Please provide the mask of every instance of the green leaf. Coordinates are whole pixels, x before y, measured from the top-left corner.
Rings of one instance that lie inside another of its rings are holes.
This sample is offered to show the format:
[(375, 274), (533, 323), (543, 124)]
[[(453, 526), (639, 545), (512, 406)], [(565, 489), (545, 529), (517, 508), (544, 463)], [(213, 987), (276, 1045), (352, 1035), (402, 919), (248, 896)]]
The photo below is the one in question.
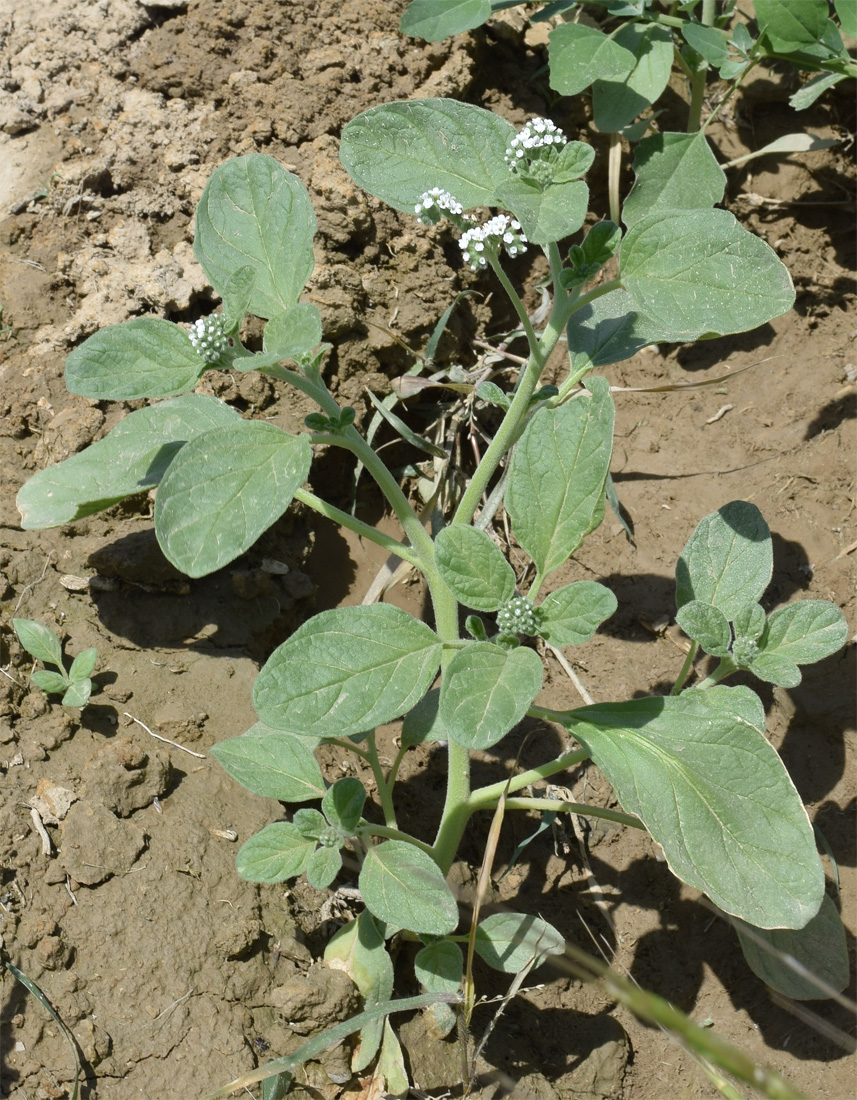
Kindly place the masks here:
[(346, 125), (342, 134), (340, 157), (345, 169), (358, 185), (399, 211), (412, 213), (421, 194), (435, 186), (448, 191), (466, 208), (496, 205), (496, 192), (499, 185), (510, 178), (504, 159), (505, 151), (516, 131), (511, 124), (491, 112), (456, 100), (428, 99), (388, 103), (362, 113)]
[(802, 600), (774, 611), (769, 617), (760, 641), (760, 653), (749, 666), (760, 679), (787, 687), (793, 687), (800, 683), (801, 676), (798, 665), (815, 663), (834, 653), (844, 645), (848, 637), (848, 627), (842, 612), (830, 602), (821, 600)]
[(458, 909), (456, 901), (439, 868), (427, 854), (405, 841), (387, 841), (369, 849), (359, 877), (359, 887), (367, 908), (377, 918), (419, 934), (444, 935), (453, 932), (458, 922)]
[(699, 600), (690, 600), (679, 608), (676, 617), (676, 621), (685, 634), (700, 645), (708, 653), (714, 656), (724, 657), (728, 654), (732, 639), (732, 634), (728, 620), (720, 609)]
[(385, 1095), (395, 1097), (406, 1097), (410, 1090), (410, 1082), (404, 1060), (402, 1049), (388, 1018), (384, 1018), (383, 1027), (383, 1037), (379, 1054), (377, 1068), (378, 1075), (383, 1078), (385, 1085)]
[(306, 435), (293, 436), (266, 422), (240, 420), (233, 426), (216, 429), (190, 441), (173, 460), (161, 482), (155, 502), (155, 527), (163, 552), (176, 567), (193, 578), (214, 572), (243, 553), (286, 511), (295, 492), (307, 478), (313, 455)]
[(623, 289), (616, 289), (594, 300), (573, 314), (567, 325), (567, 333), (571, 368), (574, 373), (628, 359), (644, 347), (670, 338), (661, 326), (656, 326), (640, 312), (631, 296)]
[(673, 339), (695, 340), (701, 337), (751, 330), (792, 308), (795, 293), (787, 270), (764, 240), (743, 229), (731, 213), (722, 209), (688, 211), (681, 214), (653, 213), (636, 222), (624, 238), (620, 252), (620, 279), (637, 306), (651, 322), (674, 334)]
[(541, 686), (543, 671), (541, 660), (534, 650), (524, 647), (508, 650), (489, 643), (474, 642), (455, 653), (445, 669), (441, 687), (439, 711), (441, 720), (448, 729), (451, 740), (470, 749), (485, 749), (497, 743), (523, 718)]
[(315, 841), (303, 837), (294, 825), (282, 821), (267, 826), (243, 844), (236, 857), (236, 869), (240, 877), (251, 882), (277, 883), (296, 877), (305, 871), (310, 858), (316, 847)]
[(613, 36), (613, 41), (633, 54), (636, 63), (629, 72), (621, 71), (614, 76), (600, 77), (594, 81), (592, 88), (592, 101), (595, 126), (603, 133), (616, 132), (627, 126), (644, 110), (660, 97), (669, 80), (673, 58), (673, 41), (671, 32), (657, 23), (625, 23)]
[(303, 838), (317, 842), (332, 840), (333, 836), (331, 828), (319, 810), (312, 808), (302, 808), (293, 814), (293, 824)]
[(828, 0), (800, 0), (799, 4), (791, 0), (756, 0), (755, 13), (759, 29), (775, 52), (788, 53), (799, 51), (808, 45), (815, 45), (823, 35), (829, 16)]
[(235, 269), (227, 279), (222, 291), (223, 312), (227, 334), (237, 331), (249, 310), (256, 281), (256, 272), (252, 266), (246, 265)]
[[(789, 105), (796, 111), (803, 110), (814, 104), (827, 89), (847, 79), (849, 75), (842, 73), (820, 73), (805, 84), (789, 97)], [(826, 139), (815, 139), (814, 148), (819, 148), (821, 142)]]
[(345, 736), (362, 732), (403, 715), (425, 694), (437, 671), (442, 648), (438, 636), (428, 627), (392, 604), (361, 607), (346, 607), (324, 612), (307, 622), (273, 653), (257, 677), (254, 687), (254, 704), (262, 721), (273, 727), (309, 737)]
[(37, 670), (31, 674), (31, 682), (47, 694), (61, 693), (65, 693), (70, 685), (70, 681), (61, 673), (48, 670)]
[(731, 623), (747, 604), (758, 602), (770, 581), (773, 568), (772, 544), (768, 527), (760, 511), (755, 505), (740, 500), (731, 502), (701, 520), (685, 547), (678, 561), (676, 571), (676, 604), (680, 608), (691, 600), (698, 600), (718, 608)]
[(615, 40), (595, 28), (583, 24), (563, 23), (553, 29), (549, 35), (549, 50), (550, 86), (562, 95), (577, 95), (598, 78), (604, 79), (624, 76), (633, 70), (636, 60), (633, 53)]
[(749, 603), (736, 614), (733, 621), (736, 635), (751, 640), (758, 640), (764, 630), (766, 623), (766, 613), (759, 603)]
[(622, 208), (622, 219), (629, 228), (647, 215), (660, 212), (677, 213), (684, 210), (707, 209), (720, 202), (724, 194), (726, 177), (715, 158), (704, 133), (700, 131), (694, 134), (662, 133), (643, 139), (635, 149), (634, 160), (635, 183)]
[(249, 266), (255, 272), (255, 283), (249, 301), (249, 311), (267, 320), (296, 303), (313, 269), (314, 261), (312, 245), (316, 223), (309, 197), (301, 181), (268, 155), (250, 154), (229, 160), (217, 167), (207, 183), (196, 212), (194, 253), (215, 290), (223, 297), (235, 272)]
[(563, 955), (565, 950), (565, 940), (558, 930), (541, 918), (512, 912), (490, 915), (477, 926), (475, 946), (477, 952), (489, 966), (505, 973), (517, 974), (535, 960), (535, 966), (540, 965), (549, 955)]
[(548, 184), (544, 189), (519, 178), (511, 177), (498, 186), (497, 193), (500, 204), (512, 212), (520, 223), (529, 242), (543, 245), (560, 240), (576, 232), (583, 224), (588, 207), (589, 193), (587, 185), (581, 181)]
[(312, 853), (307, 863), (305, 873), (309, 885), (316, 889), (325, 889), (331, 885), (342, 868), (342, 858), (340, 850), (335, 847), (321, 846)]
[(759, 927), (802, 928), (818, 910), (824, 891), (824, 877), (807, 814), (779, 756), (766, 739), (764, 712), (759, 698), (747, 688), (717, 686), (704, 691), (689, 690), (677, 697), (636, 699), (622, 703), (593, 706), (570, 713), (568, 726), (613, 786), (624, 809), (639, 816), (657, 842), (662, 845), (668, 865), (679, 878), (708, 895), (722, 909)]
[(746, 961), (755, 974), (778, 992), (794, 1000), (823, 999), (847, 987), (850, 975), (848, 948), (844, 926), (833, 901), (825, 894), (819, 912), (800, 930), (756, 928), (737, 918), (732, 918)]
[(841, 31), (844, 36), (851, 38), (857, 38), (857, 6), (853, 5), (853, 0), (834, 0), (834, 8), (840, 22)]
[(581, 178), (593, 164), (595, 156), (595, 151), (591, 145), (578, 141), (569, 141), (560, 149), (558, 157), (551, 165), (553, 171), (552, 180), (553, 185), (567, 183)]
[(94, 670), (97, 662), (97, 650), (94, 646), (84, 650), (75, 657), (68, 674), (71, 681), (83, 680), (89, 678)]
[(252, 736), (244, 735), (228, 739), (212, 747), (210, 753), (232, 777), (253, 793), (287, 802), (301, 802), (324, 797), (326, 788), (319, 764), (306, 743), (290, 734), (274, 731)]
[(463, 525), (451, 525), (440, 531), (435, 542), (436, 567), (457, 601), (467, 607), (483, 611), (495, 611), (515, 594), (515, 574), (500, 549), (485, 531)]
[(275, 354), (281, 359), (296, 360), (312, 351), (321, 341), (322, 337), (321, 317), (318, 308), (310, 303), (297, 303), (274, 315), (265, 327), (263, 337), (264, 353)]
[(589, 391), (556, 408), (538, 410), (529, 422), (512, 456), (506, 502), (516, 538), (534, 561), (540, 574), (548, 574), (565, 562), (602, 518), (604, 485), (612, 450), (613, 426), (613, 407), (609, 385), (604, 378), (593, 376), (585, 381)]
[(66, 360), (65, 379), (69, 392), (100, 400), (125, 400), (166, 397), (192, 389), (208, 366), (194, 348), (186, 331), (175, 324), (158, 318), (137, 318), (121, 324), (111, 325), (101, 329), (72, 351)]
[(491, 0), (411, 0), (400, 21), (399, 29), (401, 33), (433, 42), (476, 28), (487, 21), (492, 13)]
[(463, 971), (463, 959), (461, 949), (457, 943), (449, 940), (439, 940), (425, 946), (417, 953), (414, 962), (416, 976), (422, 988), (428, 992), (455, 992), (460, 988)]
[(618, 250), (621, 243), (622, 233), (619, 227), (610, 220), (603, 220), (592, 226), (588, 231), (581, 244), (584, 260), (588, 265), (597, 266), (602, 266), (609, 261)]
[(440, 688), (433, 688), (423, 696), (404, 718), (401, 736), (403, 745), (410, 746), (426, 742), (450, 741), (449, 731), (439, 714)]
[(355, 777), (345, 777), (336, 781), (326, 793), (322, 802), (322, 811), (330, 824), (347, 837), (353, 834), (361, 818), (366, 798), (366, 791), (361, 782)]
[(52, 664), (62, 669), (63, 663), (61, 643), (54, 631), (38, 621), (19, 618), (13, 618), (12, 624), (21, 644), (32, 657), (45, 663)]
[(714, 27), (684, 21), (681, 28), (681, 33), (688, 45), (707, 62), (718, 69), (728, 58), (727, 36), (724, 32)]
[(185, 442), (216, 427), (234, 423), (240, 418), (236, 412), (212, 396), (190, 394), (130, 413), (103, 439), (77, 454), (34, 475), (19, 491), (17, 501), (24, 529), (39, 529), (61, 525), (94, 513), (128, 497), (157, 485), (171, 462)]
[(72, 707), (85, 707), (89, 700), (92, 692), (93, 686), (92, 682), (88, 677), (74, 682), (69, 685), (62, 699), (62, 705)]
[(591, 581), (579, 581), (556, 590), (545, 598), (539, 609), (541, 613), (540, 634), (552, 645), (558, 647), (582, 644), (592, 637), (600, 624), (612, 615), (618, 606), (614, 593), (601, 584)]

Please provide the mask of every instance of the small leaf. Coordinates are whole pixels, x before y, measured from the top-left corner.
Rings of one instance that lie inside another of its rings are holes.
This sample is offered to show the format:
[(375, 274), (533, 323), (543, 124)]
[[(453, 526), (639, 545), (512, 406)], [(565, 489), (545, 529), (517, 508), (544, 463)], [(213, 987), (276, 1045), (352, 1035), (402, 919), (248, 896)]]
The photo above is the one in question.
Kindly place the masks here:
[(698, 600), (692, 600), (679, 607), (676, 617), (676, 621), (685, 634), (700, 645), (706, 652), (714, 656), (723, 657), (728, 654), (732, 638), (732, 633), (727, 618), (718, 608)]
[(383, 1037), (378, 1059), (377, 1073), (384, 1081), (385, 1096), (398, 1097), (406, 1097), (410, 1090), (410, 1082), (405, 1065), (401, 1046), (395, 1034), (388, 1018), (384, 1018)]
[(38, 621), (19, 618), (13, 618), (12, 623), (21, 644), (28, 653), (37, 660), (63, 668), (62, 648), (58, 637), (51, 629)]
[(92, 681), (87, 678), (73, 682), (69, 685), (62, 699), (63, 706), (84, 708), (90, 699), (93, 687)]
[(552, 164), (552, 184), (559, 184), (565, 183), (580, 179), (594, 163), (595, 151), (591, 145), (578, 141), (568, 141), (560, 150), (556, 160)]
[(444, 742), (450, 740), (449, 730), (441, 718), (439, 712), (440, 688), (432, 688), (404, 717), (401, 736), (403, 745), (411, 746), (425, 742)]
[(399, 30), (403, 34), (433, 42), (437, 42), (451, 36), (476, 28), (484, 23), (490, 18), (492, 9), (491, 0), (412, 0), (401, 19)]
[(622, 208), (622, 219), (629, 228), (647, 215), (659, 212), (677, 213), (681, 211), (710, 208), (722, 200), (725, 188), (726, 175), (716, 160), (704, 133), (700, 131), (694, 134), (662, 133), (643, 139), (635, 149), (633, 164), (636, 180)]
[(65, 379), (69, 392), (100, 400), (129, 400), (143, 398), (169, 397), (192, 389), (207, 368), (206, 362), (195, 350), (186, 331), (175, 324), (158, 318), (137, 318), (123, 323), (102, 328), (72, 351), (66, 360)]
[(449, 940), (439, 940), (425, 946), (417, 953), (414, 962), (416, 976), (422, 988), (427, 992), (456, 992), (461, 984), (463, 969), (462, 951), (458, 944)]
[(61, 673), (48, 670), (37, 670), (31, 674), (31, 682), (47, 694), (63, 693), (70, 687), (70, 681)]
[(314, 304), (301, 302), (290, 306), (283, 311), (274, 315), (265, 327), (263, 335), (263, 346), (266, 354), (275, 354), (281, 359), (296, 360), (312, 351), (321, 341), (322, 337), (321, 317), (318, 308)]
[(74, 681), (84, 680), (90, 677), (95, 668), (97, 661), (97, 650), (94, 646), (84, 650), (75, 657), (69, 671), (69, 680)]
[(345, 777), (336, 781), (326, 793), (322, 802), (322, 811), (330, 824), (347, 837), (353, 834), (361, 818), (366, 798), (366, 791), (361, 782), (355, 777)]
[(765, 929), (753, 927), (736, 917), (732, 918), (746, 961), (755, 974), (770, 986), (787, 997), (797, 1000), (823, 999), (843, 990), (848, 985), (850, 970), (846, 933), (840, 916), (832, 900), (825, 894), (818, 912), (802, 929)]
[(728, 52), (727, 37), (724, 32), (714, 27), (684, 21), (681, 28), (681, 33), (688, 45), (706, 61), (718, 69), (728, 58)]
[(248, 265), (237, 268), (228, 278), (222, 290), (223, 310), (226, 333), (236, 333), (249, 310), (256, 281), (256, 272), (252, 266)]
[(599, 583), (590, 581), (578, 581), (559, 589), (548, 595), (540, 606), (541, 618), (540, 633), (552, 646), (560, 647), (583, 644), (592, 637), (600, 624), (612, 615), (618, 606), (614, 593)]
[(428, 855), (407, 842), (401, 841), (387, 841), (369, 849), (359, 879), (359, 887), (368, 908), (373, 915), (382, 920), (417, 933), (443, 935), (453, 932), (458, 923), (458, 906), (440, 870)]
[(315, 841), (303, 837), (294, 825), (282, 821), (268, 826), (245, 842), (236, 856), (236, 868), (240, 877), (250, 882), (278, 883), (296, 877), (305, 871), (310, 858), (316, 847)]
[(262, 721), (276, 729), (284, 729), (304, 737), (334, 737), (359, 733), (404, 715), (424, 695), (433, 680), (440, 661), (441, 645), (439, 638), (429, 627), (393, 605), (380, 604), (366, 607), (347, 607), (324, 612), (304, 624), (274, 652), (257, 677), (254, 688), (254, 704)]
[(461, 524), (445, 527), (438, 535), (435, 542), (436, 564), (442, 577), (460, 604), (481, 611), (495, 611), (515, 594), (515, 573), (497, 545), (485, 531)]
[(475, 642), (456, 652), (445, 669), (441, 687), (439, 714), (453, 741), (470, 749), (485, 749), (497, 743), (522, 719), (541, 687), (543, 671), (541, 660), (534, 650), (524, 647), (506, 650), (492, 644)]
[(316, 889), (325, 889), (331, 885), (342, 868), (342, 857), (339, 848), (325, 846), (321, 846), (314, 851), (308, 860), (305, 873), (309, 885)]
[[(790, 667), (818, 662), (840, 649), (848, 639), (848, 627), (842, 612), (830, 602), (821, 600), (802, 600), (776, 610), (770, 615), (759, 643), (761, 652), (752, 663), (751, 669), (760, 679), (790, 687), (797, 686), (801, 678), (798, 670), (796, 681)], [(782, 682), (783, 673), (789, 682)]]
[(634, 67), (628, 72), (606, 77), (600, 76), (592, 84), (592, 103), (595, 126), (603, 133), (617, 132), (627, 126), (644, 110), (660, 98), (669, 80), (673, 58), (673, 39), (670, 30), (655, 23), (630, 22), (623, 25), (612, 35), (614, 43), (629, 51), (635, 58)]
[(331, 836), (331, 828), (319, 810), (312, 808), (302, 808), (293, 814), (293, 824), (303, 838), (317, 842), (327, 841)]
[(701, 520), (678, 560), (676, 571), (676, 600), (678, 608), (695, 599), (716, 607), (732, 622), (749, 603), (758, 602), (770, 581), (773, 568), (772, 544), (768, 527), (760, 511), (755, 505), (740, 500), (731, 502)]
[[(789, 103), (792, 108), (797, 111), (803, 110), (811, 106), (829, 88), (847, 79), (848, 75), (844, 73), (820, 73), (805, 84), (789, 98)], [(812, 148), (829, 147), (820, 143), (830, 139), (817, 139)]]
[(565, 940), (558, 930), (541, 918), (512, 912), (493, 914), (484, 920), (477, 927), (475, 949), (480, 956), (490, 966), (505, 973), (517, 974), (535, 959), (535, 966), (540, 965), (549, 955), (563, 955), (565, 950)]
[(577, 95), (598, 78), (620, 77), (631, 72), (636, 64), (635, 54), (598, 29), (579, 23), (562, 23), (549, 33), (549, 48), (550, 86), (562, 95), (570, 96)]
[(497, 194), (500, 204), (512, 212), (520, 223), (527, 238), (531, 243), (545, 245), (574, 234), (583, 224), (588, 207), (589, 193), (587, 185), (580, 180), (569, 182), (548, 184), (544, 189), (521, 179), (511, 177), (497, 187)]
[(294, 493), (307, 478), (313, 455), (306, 435), (293, 436), (266, 422), (240, 420), (234, 427), (216, 429), (189, 442), (174, 459), (161, 482), (155, 504), (155, 527), (162, 550), (173, 565), (191, 577), (200, 577), (216, 571), (243, 553), (287, 510)]
[(735, 616), (733, 622), (736, 635), (752, 640), (758, 640), (763, 632), (766, 624), (766, 617), (765, 612), (761, 605), (755, 602), (745, 605)]
[(232, 777), (253, 793), (287, 802), (301, 802), (324, 797), (326, 788), (318, 762), (305, 742), (287, 733), (271, 731), (252, 736), (244, 735), (228, 739), (214, 746), (209, 752)]

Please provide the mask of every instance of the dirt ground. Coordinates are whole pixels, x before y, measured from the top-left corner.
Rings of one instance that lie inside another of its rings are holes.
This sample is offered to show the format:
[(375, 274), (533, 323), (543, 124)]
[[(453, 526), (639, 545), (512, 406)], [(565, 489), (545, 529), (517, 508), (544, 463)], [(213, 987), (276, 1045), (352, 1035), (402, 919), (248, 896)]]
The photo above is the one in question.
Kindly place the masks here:
[[(340, 128), (359, 111), (393, 98), (463, 96), (516, 122), (547, 112), (571, 135), (592, 139), (599, 157), (589, 177), (595, 213), (606, 216), (606, 140), (588, 127), (586, 99), (553, 99), (544, 80), (544, 39), (506, 22), (439, 46), (417, 43), (396, 33), (404, 0), (163, 0), (17, 1), (0, 7), (0, 742), (0, 932), (12, 962), (41, 986), (77, 1040), (85, 1063), (87, 1100), (187, 1099), (214, 1088), (355, 1010), (354, 991), (318, 963), (337, 911), (329, 890), (251, 886), (234, 874), (237, 845), (283, 811), (231, 782), (207, 750), (254, 723), (250, 689), (259, 664), (312, 610), (361, 601), (384, 555), (294, 510), (237, 563), (202, 581), (186, 582), (164, 560), (154, 539), (148, 496), (61, 530), (22, 532), (14, 496), (27, 476), (100, 438), (132, 407), (69, 397), (62, 382), (65, 355), (99, 327), (146, 313), (189, 322), (213, 307), (192, 251), (192, 212), (210, 171), (228, 156), (262, 150), (278, 158), (309, 187), (320, 226), (310, 288), (334, 348), (327, 371), (333, 391), (366, 413), (365, 388), (382, 395), (411, 362), (397, 341), (420, 347), (459, 289), (479, 289), (458, 308), (438, 354), (442, 363), (477, 364), (476, 338), (512, 327), (487, 278), (462, 270), (448, 242), (354, 189), (337, 161)], [(835, 601), (854, 630), (855, 437), (853, 88), (840, 85), (800, 117), (789, 109), (790, 75), (766, 70), (729, 106), (710, 134), (724, 162), (797, 128), (841, 142), (828, 152), (762, 160), (730, 173), (726, 205), (779, 253), (797, 285), (796, 309), (754, 333), (683, 348), (653, 348), (605, 372), (616, 387), (681, 385), (734, 373), (717, 387), (654, 393), (616, 392), (615, 488), (635, 530), (633, 545), (611, 513), (556, 583), (597, 578), (616, 592), (620, 610), (574, 658), (574, 668), (598, 701), (665, 690), (682, 664), (678, 629), (657, 630), (674, 612), (674, 562), (698, 519), (735, 497), (758, 503), (774, 532), (775, 570), (767, 606), (806, 596)], [(652, 844), (635, 831), (598, 826), (589, 838), (591, 876), (573, 839), (544, 832), (495, 888), (493, 901), (540, 913), (582, 948), (606, 940), (617, 967), (821, 1099), (854, 1095), (853, 1017), (835, 1002), (778, 1002), (746, 966), (731, 929), (671, 876)], [(639, 1023), (600, 989), (544, 968), (508, 1009), (487, 1047), (485, 1097), (515, 1085), (516, 1095), (573, 1100), (678, 1100), (719, 1096), (700, 1068), (664, 1034)], [(852, 958), (855, 923), (854, 643), (786, 690), (762, 688), (771, 735), (836, 860)], [(25, 1100), (67, 1097), (73, 1062), (57, 1026), (8, 974), (0, 990), (0, 1095)], [(64, 710), (27, 686), (29, 668), (9, 622), (16, 614), (57, 628), (70, 654), (97, 646), (99, 692), (84, 712)], [(213, 390), (243, 413), (297, 428), (308, 409), (296, 395), (258, 378), (221, 376)], [(404, 776), (402, 824), (431, 835), (444, 794), (442, 757), (413, 749)], [(415, 1086), (456, 1095), (458, 1059), (453, 1043), (432, 1042), (419, 1019), (401, 1026)], [(485, 779), (534, 764), (559, 748), (559, 732), (532, 724), (476, 763)], [(303, 1096), (358, 1097), (338, 1050), (302, 1073)], [(349, 467), (329, 454), (313, 470), (313, 488), (348, 507)], [(466, 897), (489, 825), (475, 818), (455, 874)], [(592, 770), (558, 778), (577, 798), (616, 804)], [(551, 664), (545, 705), (579, 705), (571, 680)], [(512, 271), (534, 309), (542, 266), (528, 254)], [(509, 823), (497, 867), (538, 822), (522, 817)], [(58, 786), (76, 798), (60, 825), (45, 809)], [(403, 584), (389, 598), (421, 613), (420, 586)], [(52, 848), (45, 853), (29, 812), (38, 794)], [(365, 492), (360, 515), (381, 523), (378, 501)], [(323, 763), (330, 779), (352, 766), (328, 754)], [(677, 96), (659, 125), (681, 126)], [(391, 756), (396, 729), (388, 729), (381, 748)]]

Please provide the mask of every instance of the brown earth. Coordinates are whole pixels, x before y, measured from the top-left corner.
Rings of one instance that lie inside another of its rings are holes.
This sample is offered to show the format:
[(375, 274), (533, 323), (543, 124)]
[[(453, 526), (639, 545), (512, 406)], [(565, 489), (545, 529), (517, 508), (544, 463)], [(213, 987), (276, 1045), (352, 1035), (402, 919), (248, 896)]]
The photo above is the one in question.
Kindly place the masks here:
[[(389, 99), (436, 95), (466, 97), (519, 123), (547, 110), (571, 135), (589, 133), (599, 155), (590, 177), (595, 213), (606, 214), (605, 139), (587, 130), (585, 100), (545, 102), (543, 39), (516, 31), (514, 20), (439, 46), (403, 39), (396, 30), (404, 0), (164, 1), (17, 1), (0, 27), (0, 306), (0, 595), (3, 617), (0, 639), (0, 933), (12, 962), (41, 986), (81, 1046), (88, 1099), (194, 1098), (354, 1011), (354, 991), (318, 964), (329, 928), (318, 916), (331, 891), (252, 887), (234, 874), (236, 845), (282, 813), (279, 804), (247, 794), (208, 757), (208, 748), (254, 723), (249, 694), (258, 664), (311, 610), (361, 601), (384, 554), (293, 511), (236, 564), (202, 581), (183, 583), (156, 548), (148, 496), (59, 531), (22, 532), (13, 500), (25, 478), (102, 437), (129, 408), (69, 397), (61, 374), (68, 351), (101, 326), (146, 313), (189, 322), (213, 304), (191, 250), (193, 209), (211, 169), (228, 156), (264, 149), (297, 174), (310, 190), (320, 227), (310, 288), (334, 348), (327, 372), (337, 396), (366, 410), (365, 387), (381, 395), (410, 362), (397, 340), (419, 347), (460, 288), (490, 292), (490, 280), (449, 266), (448, 239), (388, 210), (350, 184), (338, 162), (338, 132), (359, 111)], [(730, 173), (726, 205), (779, 252), (799, 290), (795, 311), (750, 334), (684, 348), (654, 348), (606, 371), (616, 387), (672, 386), (735, 374), (715, 387), (654, 393), (616, 392), (615, 486), (635, 529), (633, 546), (611, 513), (558, 580), (598, 578), (615, 590), (621, 608), (573, 663), (597, 700), (664, 690), (682, 662), (677, 628), (657, 629), (673, 612), (674, 561), (699, 518), (735, 497), (757, 502), (774, 532), (775, 570), (768, 606), (807, 596), (835, 601), (854, 625), (854, 342), (853, 99), (841, 86), (800, 117), (788, 108), (789, 73), (764, 72), (736, 99), (710, 133), (723, 161), (800, 127), (843, 143), (828, 152), (762, 160)], [(597, 827), (589, 838), (591, 877), (583, 868), (574, 839), (542, 835), (495, 888), (494, 901), (545, 915), (572, 941), (591, 949), (588, 931), (616, 949), (614, 964), (818, 1098), (853, 1096), (853, 1018), (831, 1001), (798, 1006), (776, 1000), (747, 967), (730, 929), (672, 877), (650, 842), (631, 830)], [(511, 1003), (486, 1050), (487, 1060), (523, 1096), (659, 1100), (720, 1095), (701, 1070), (668, 1036), (639, 1023), (598, 988), (543, 969), (535, 986)], [(855, 909), (854, 663), (852, 646), (807, 671), (797, 690), (762, 689), (770, 733), (837, 861), (852, 958)], [(68, 1096), (72, 1059), (57, 1026), (8, 974), (0, 995), (0, 1095), (30, 1100)], [(15, 615), (44, 621), (64, 636), (69, 654), (97, 645), (99, 693), (83, 712), (64, 710), (27, 686), (29, 667), (8, 622)], [(476, 336), (510, 328), (510, 313), (492, 299), (470, 297), (458, 308), (439, 352), (440, 363), (477, 364)], [(413, 750), (403, 777), (403, 824), (430, 833), (443, 798), (442, 758)], [(213, 388), (241, 411), (296, 428), (307, 410), (301, 400), (264, 380), (223, 376)], [(440, 1091), (457, 1083), (455, 1044), (430, 1042), (419, 1020), (402, 1026), (415, 1085)], [(477, 762), (478, 775), (498, 777), (558, 749), (558, 731), (534, 726)], [(333, 1051), (300, 1078), (310, 1096), (364, 1095), (342, 1081), (343, 1051)], [(30, 815), (31, 798), (61, 799), (56, 785), (76, 796), (62, 824), (46, 823), (53, 851), (44, 854)], [(329, 455), (314, 468), (313, 486), (347, 507), (348, 469)], [(482, 853), (489, 821), (474, 819), (456, 874), (465, 896)], [(579, 798), (613, 804), (594, 770), (557, 778)], [(570, 680), (549, 662), (547, 705), (578, 705)], [(541, 266), (527, 257), (513, 271), (534, 309)], [(498, 868), (537, 821), (518, 817), (506, 828)], [(420, 613), (424, 594), (406, 583), (388, 597)], [(331, 778), (352, 766), (328, 754), (323, 763)], [(378, 503), (367, 492), (361, 515), (378, 521)], [(76, 591), (65, 577), (97, 578)], [(380, 741), (389, 756), (395, 729)]]

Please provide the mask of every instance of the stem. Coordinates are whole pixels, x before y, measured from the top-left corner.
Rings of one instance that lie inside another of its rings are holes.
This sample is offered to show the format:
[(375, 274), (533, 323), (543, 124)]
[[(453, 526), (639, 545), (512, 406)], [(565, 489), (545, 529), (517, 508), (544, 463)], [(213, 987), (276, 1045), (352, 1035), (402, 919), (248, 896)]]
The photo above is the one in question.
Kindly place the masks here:
[(497, 256), (487, 248), (485, 254), (496, 276), (503, 286), (518, 316), (528, 340), (531, 354), (538, 344), (538, 340), (527, 313), (520, 299), (502, 267)]
[(299, 500), (323, 516), (375, 543), (391, 554), (395, 555), (418, 568), (422, 568), (422, 559), (414, 550), (398, 540), (379, 531), (362, 521), (330, 504), (308, 490), (297, 489), (293, 498)]
[(621, 139), (619, 133), (611, 133), (608, 157), (608, 187), (610, 218), (616, 225), (620, 225), (620, 218), (621, 208), (619, 192), (619, 180), (621, 164)]
[(720, 662), (713, 672), (703, 681), (697, 685), (697, 689), (705, 690), (721, 681), (736, 671), (739, 668), (731, 658), (725, 656)]
[(325, 744), (339, 747), (351, 752), (358, 756), (368, 763), (370, 762), (370, 755), (366, 750), (358, 748), (353, 742), (336, 738), (335, 739), (325, 740)]
[(545, 798), (528, 798), (508, 798), (505, 804), (506, 808), (512, 810), (544, 810), (556, 812), (568, 812), (583, 816), (597, 817), (617, 822), (635, 828), (645, 830), (645, 826), (636, 816), (595, 806)]
[(397, 828), (396, 817), (390, 787), (386, 779), (378, 755), (375, 734), (373, 731), (368, 738), (368, 759), (372, 769), (385, 818), (386, 827)]
[(670, 693), (671, 696), (678, 695), (691, 671), (694, 661), (699, 650), (699, 643), (693, 642), (680, 671), (677, 679)]
[(468, 816), (476, 810), (493, 808), (499, 798), (504, 792), (513, 793), (559, 772), (567, 770), (588, 759), (590, 754), (584, 749), (578, 749), (567, 753), (551, 761), (502, 781), (478, 789), (472, 793), (468, 801)]
[(358, 826), (357, 835), (362, 838), (372, 836), (382, 837), (386, 839), (399, 840), (406, 842), (418, 848), (434, 859), (435, 853), (431, 846), (416, 838), (394, 827), (378, 825), (373, 823), (363, 823)]

